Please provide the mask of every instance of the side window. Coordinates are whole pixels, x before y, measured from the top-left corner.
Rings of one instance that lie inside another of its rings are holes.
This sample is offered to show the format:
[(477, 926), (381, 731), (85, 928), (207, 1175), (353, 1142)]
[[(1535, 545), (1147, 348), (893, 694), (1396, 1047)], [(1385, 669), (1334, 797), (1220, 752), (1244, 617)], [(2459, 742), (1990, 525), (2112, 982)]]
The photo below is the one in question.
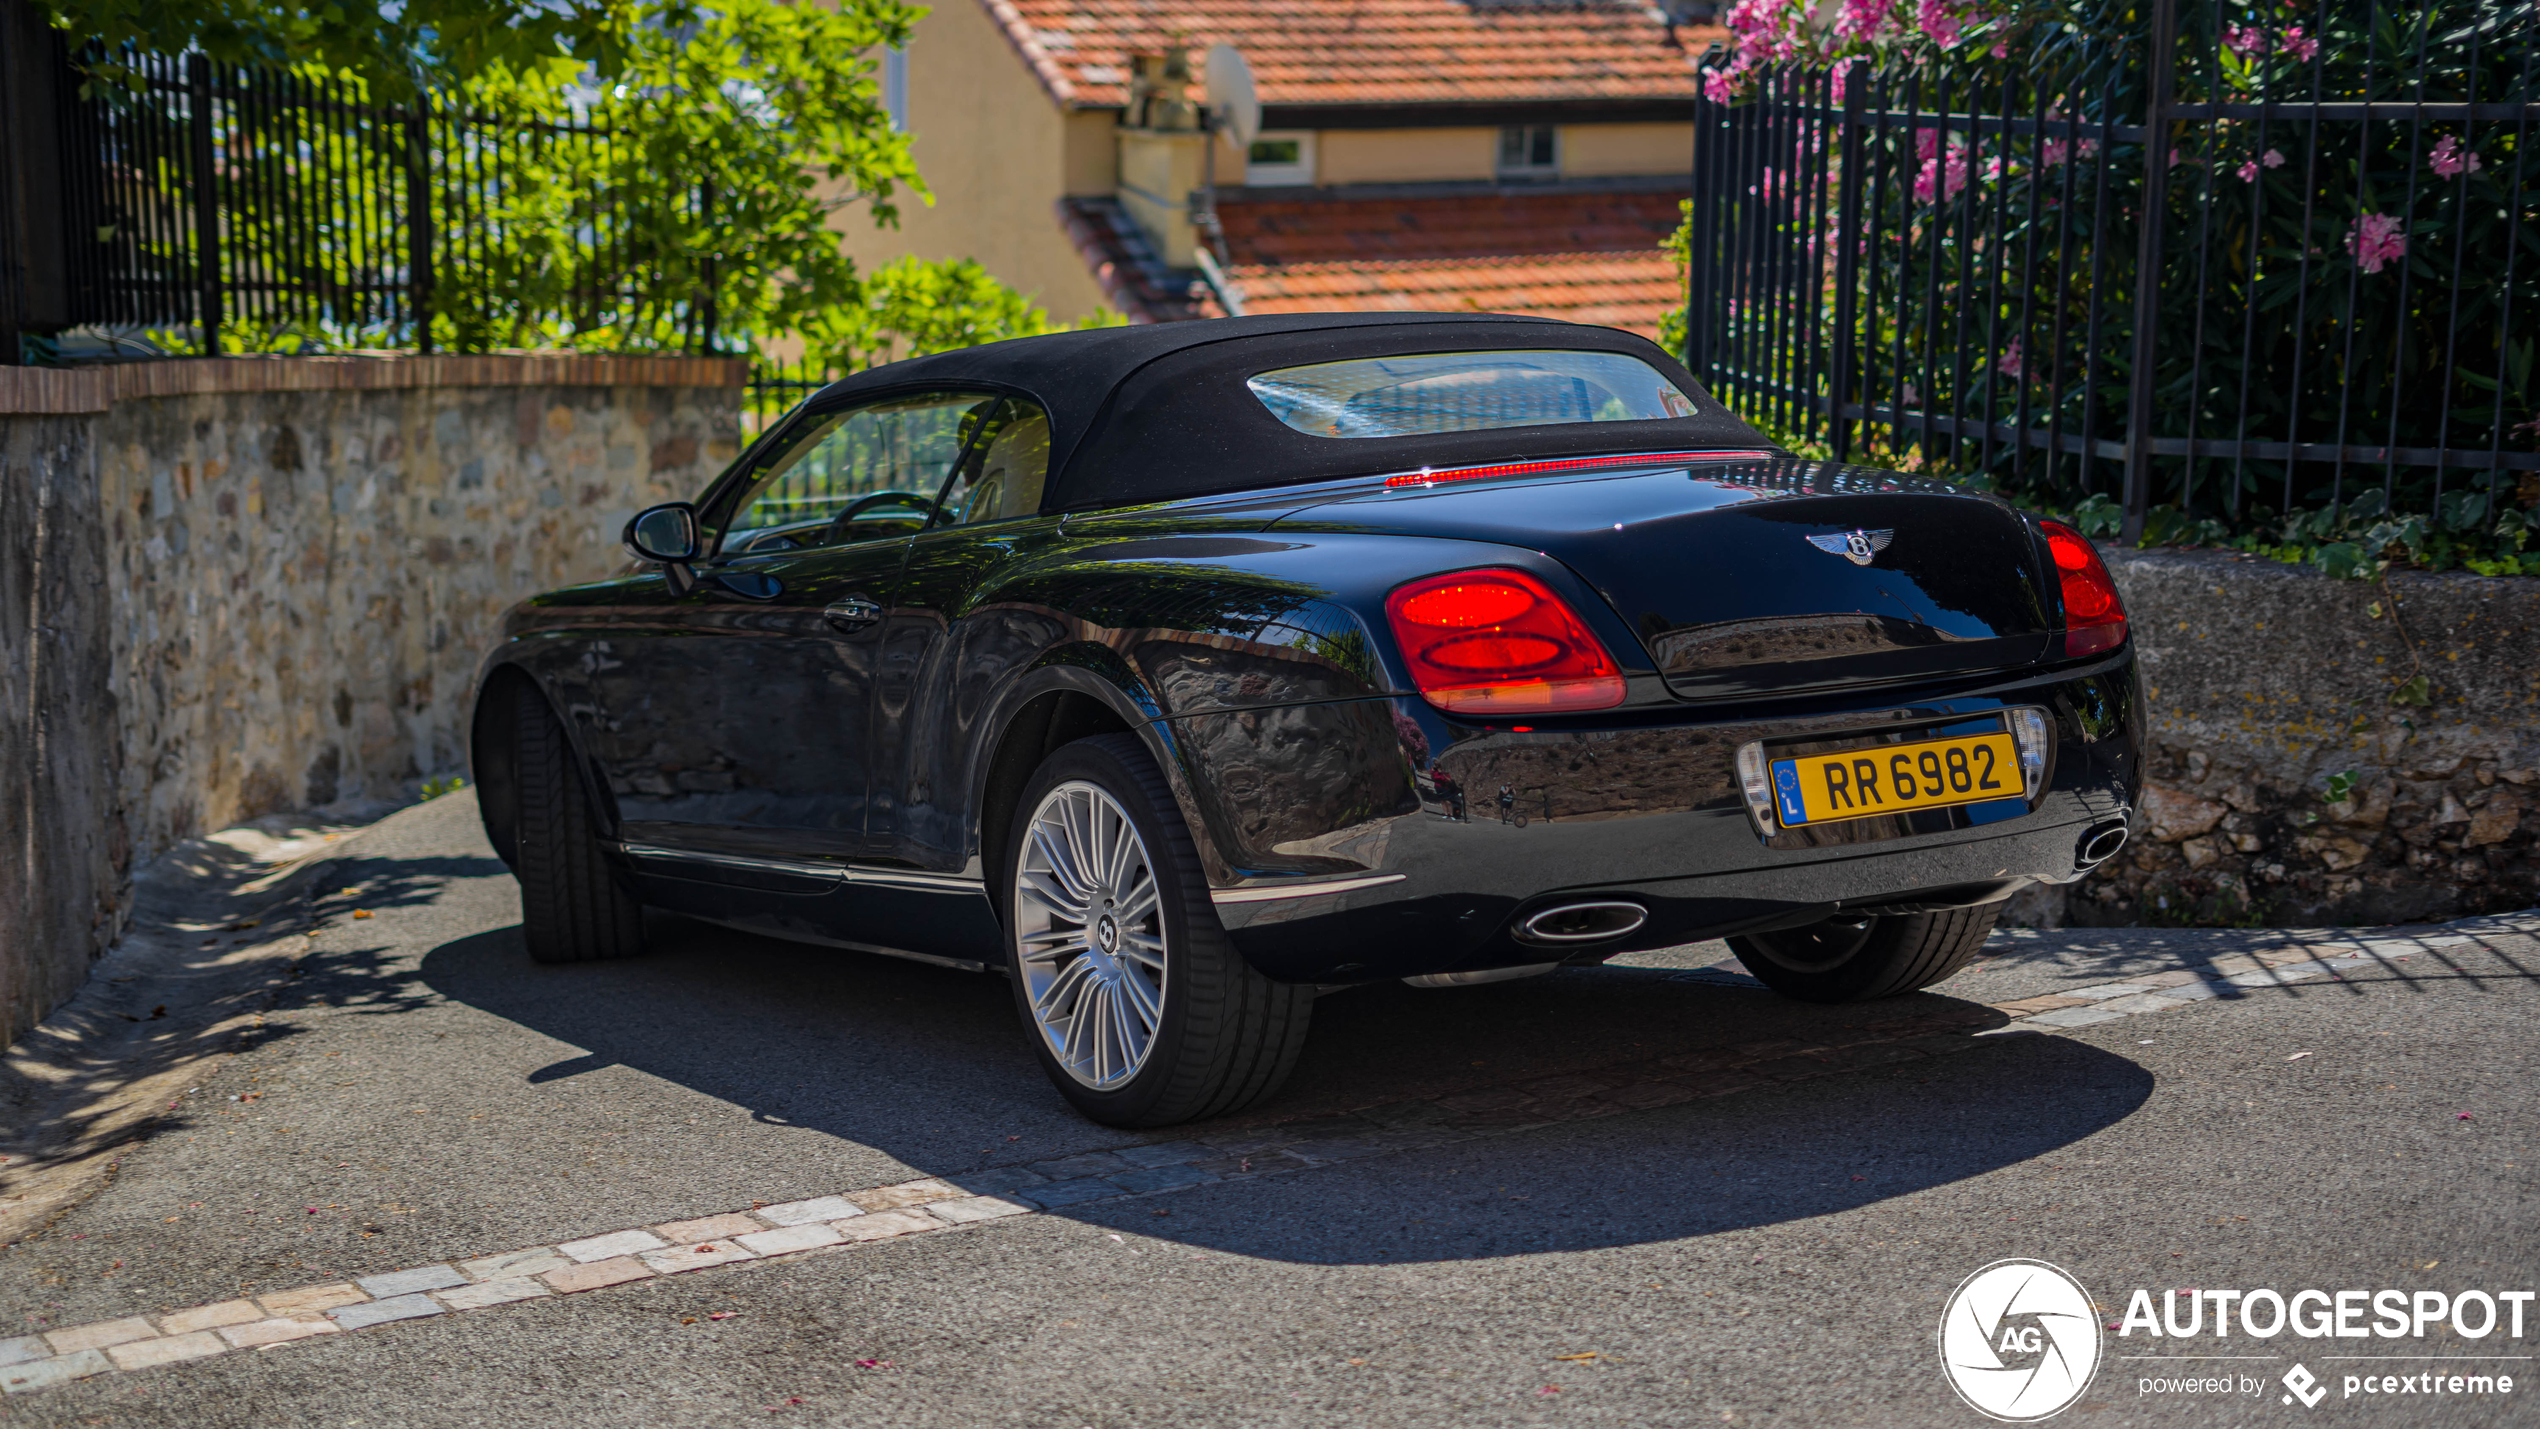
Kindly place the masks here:
[[(988, 417), (1003, 399), (984, 393), (941, 392), (902, 397), (822, 416), (771, 453), (730, 505), (723, 550), (732, 553), (838, 543), (908, 534), (926, 525), (928, 502), (942, 488), (977, 422)], [(888, 493), (899, 494), (900, 500), (870, 500)]]
[(979, 442), (946, 487), (941, 503), (948, 520), (957, 525), (1005, 520), (1039, 512), (1049, 457), (1050, 426), (1044, 411), (1033, 403), (1008, 398), (990, 417)]

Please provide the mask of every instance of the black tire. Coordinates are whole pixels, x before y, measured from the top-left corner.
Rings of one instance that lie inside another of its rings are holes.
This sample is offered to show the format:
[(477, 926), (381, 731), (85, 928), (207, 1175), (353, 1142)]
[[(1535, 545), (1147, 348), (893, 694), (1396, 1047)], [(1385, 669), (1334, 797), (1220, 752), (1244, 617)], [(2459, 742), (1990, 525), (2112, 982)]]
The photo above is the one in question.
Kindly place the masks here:
[[(1235, 1112), (1272, 1094), (1295, 1065), (1309, 1025), (1313, 988), (1272, 982), (1249, 966), (1231, 944), (1214, 912), (1198, 851), (1160, 770), (1135, 735), (1116, 733), (1075, 741), (1055, 751), (1028, 780), (1013, 816), (1000, 881), (1008, 967), (1027, 1036), (1053, 1085), (1086, 1117), (1106, 1125), (1128, 1128), (1158, 1127)], [(1021, 890), (1032, 823), (1053, 792), (1070, 783), (1090, 784), (1114, 800), (1142, 841), (1158, 905), (1153, 925), (1163, 945), (1162, 1008), (1143, 1062), (1126, 1080), (1105, 1089), (1082, 1080), (1058, 1057), (1033, 1008), (1020, 931), (1027, 915)]]
[(534, 961), (552, 964), (632, 957), (644, 951), (643, 908), (600, 849), (596, 819), (565, 731), (537, 689), (522, 681), (515, 688), (517, 727), (515, 873), (521, 892), (523, 938)]
[(1849, 1003), (1895, 996), (1932, 986), (1954, 975), (1977, 956), (2005, 903), (1995, 903), (1928, 913), (1833, 918), (1799, 928), (1729, 937), (1726, 941), (1749, 972), (1778, 994), (1798, 1000), (1821, 1003)]

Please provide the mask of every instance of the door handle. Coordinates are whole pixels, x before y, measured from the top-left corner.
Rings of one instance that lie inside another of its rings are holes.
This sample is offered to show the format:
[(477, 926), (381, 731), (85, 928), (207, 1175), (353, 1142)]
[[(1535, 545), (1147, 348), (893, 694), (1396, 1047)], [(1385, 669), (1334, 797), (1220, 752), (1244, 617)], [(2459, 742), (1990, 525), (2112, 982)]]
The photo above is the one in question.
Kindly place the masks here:
[(856, 633), (874, 624), (881, 619), (882, 609), (878, 603), (861, 594), (842, 598), (826, 607), (823, 613), (824, 618), (831, 627), (841, 633)]

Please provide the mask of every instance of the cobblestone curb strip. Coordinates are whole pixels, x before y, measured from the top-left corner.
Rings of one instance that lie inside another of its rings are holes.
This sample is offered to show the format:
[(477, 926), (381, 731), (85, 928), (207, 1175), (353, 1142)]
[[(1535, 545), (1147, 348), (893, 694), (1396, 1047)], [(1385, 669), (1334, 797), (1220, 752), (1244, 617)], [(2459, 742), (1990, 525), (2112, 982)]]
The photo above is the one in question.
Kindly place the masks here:
[[(2297, 947), (2216, 959), (2206, 971), (2167, 971), (2067, 993), (1852, 1027), (1843, 1042), (1763, 1041), (1270, 1125), (1207, 1133), (1195, 1140), (1133, 1145), (956, 1177), (934, 1178), (608, 1233), (472, 1259), (0, 1340), (0, 1390), (20, 1394), (108, 1372), (137, 1370), (244, 1349), (266, 1349), (300, 1340), (748, 1262), (799, 1257), (1101, 1200), (1161, 1193), (1494, 1136), (1968, 1050), (2002, 1034), (2063, 1031), (2272, 986), (2382, 969), (2384, 952), (2416, 952), (2473, 942), (2469, 934), (2365, 942), (2336, 949)], [(1688, 980), (1751, 982), (1735, 973), (1707, 969), (1677, 975)]]

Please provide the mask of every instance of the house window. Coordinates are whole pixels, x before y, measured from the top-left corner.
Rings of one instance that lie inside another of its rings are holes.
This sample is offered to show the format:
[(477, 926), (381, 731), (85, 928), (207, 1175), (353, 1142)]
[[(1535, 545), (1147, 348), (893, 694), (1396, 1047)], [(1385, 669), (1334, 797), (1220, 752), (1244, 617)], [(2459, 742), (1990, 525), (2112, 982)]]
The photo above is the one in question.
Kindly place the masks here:
[(1311, 186), (1315, 181), (1315, 134), (1307, 131), (1267, 131), (1258, 135), (1249, 147), (1244, 177), (1246, 186)]
[(907, 132), (910, 127), (909, 111), (910, 93), (908, 55), (904, 48), (893, 47), (885, 50), (882, 68), (883, 101), (893, 132)]
[(1513, 125), (1502, 127), (1497, 168), (1501, 177), (1552, 177), (1559, 172), (1558, 127), (1553, 125)]

